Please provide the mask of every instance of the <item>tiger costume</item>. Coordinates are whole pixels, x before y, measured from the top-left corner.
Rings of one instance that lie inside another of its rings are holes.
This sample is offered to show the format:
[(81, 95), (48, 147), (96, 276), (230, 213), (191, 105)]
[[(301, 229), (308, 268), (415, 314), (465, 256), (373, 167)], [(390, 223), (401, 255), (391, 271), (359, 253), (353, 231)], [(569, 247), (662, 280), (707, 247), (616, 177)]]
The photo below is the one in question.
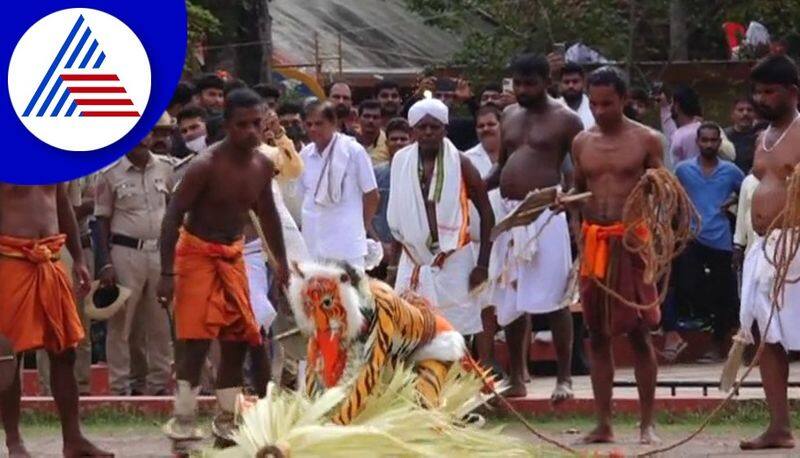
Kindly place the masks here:
[(375, 280), (365, 280), (351, 267), (345, 264), (326, 264), (305, 263), (301, 265), (294, 264), (289, 292), (290, 304), (300, 330), (309, 337), (307, 352), (306, 389), (309, 396), (315, 395), (321, 387), (329, 388), (353, 379), (344, 375), (348, 367), (356, 376), (349, 395), (332, 418), (336, 424), (347, 425), (363, 410), (365, 403), (379, 382), (383, 372), (387, 367), (393, 369), (399, 361), (412, 363), (417, 376), (416, 387), (422, 405), (429, 408), (438, 406), (443, 382), (452, 363), (463, 359), (466, 354), (464, 339), (445, 319), (438, 315), (419, 297), (400, 297), (385, 283)]

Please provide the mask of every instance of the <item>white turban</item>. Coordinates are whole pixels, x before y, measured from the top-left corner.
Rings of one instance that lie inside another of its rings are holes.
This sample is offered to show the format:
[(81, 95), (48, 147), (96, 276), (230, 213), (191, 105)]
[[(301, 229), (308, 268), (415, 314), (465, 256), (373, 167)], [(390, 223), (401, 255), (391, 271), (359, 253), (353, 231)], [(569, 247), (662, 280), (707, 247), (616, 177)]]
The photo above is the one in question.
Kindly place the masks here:
[(425, 98), (412, 105), (408, 113), (408, 119), (410, 126), (414, 126), (422, 120), (427, 115), (429, 115), (446, 125), (448, 124), (448, 108), (442, 101), (432, 98)]

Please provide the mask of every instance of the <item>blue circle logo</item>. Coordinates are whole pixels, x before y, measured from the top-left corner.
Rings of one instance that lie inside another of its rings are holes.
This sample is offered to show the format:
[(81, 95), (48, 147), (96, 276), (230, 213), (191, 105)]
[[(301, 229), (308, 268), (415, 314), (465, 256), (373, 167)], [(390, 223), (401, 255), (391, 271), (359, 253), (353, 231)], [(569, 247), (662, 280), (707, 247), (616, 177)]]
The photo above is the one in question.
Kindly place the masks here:
[(22, 8), (12, 26), (0, 33), (4, 42), (11, 44), (9, 54), (4, 46), (1, 57), (8, 77), (8, 96), (0, 102), (0, 114), (3, 126), (10, 131), (4, 166), (0, 168), (0, 181), (18, 184), (46, 184), (70, 180), (93, 172), (112, 162), (135, 146), (154, 124), (166, 107), (183, 68), (186, 45), (186, 13), (184, 0), (154, 1), (138, 1), (134, 7), (115, 2), (90, 2), (98, 5), (81, 4), (81, 8), (57, 8), (71, 2), (47, 2), (47, 10), (40, 5)]

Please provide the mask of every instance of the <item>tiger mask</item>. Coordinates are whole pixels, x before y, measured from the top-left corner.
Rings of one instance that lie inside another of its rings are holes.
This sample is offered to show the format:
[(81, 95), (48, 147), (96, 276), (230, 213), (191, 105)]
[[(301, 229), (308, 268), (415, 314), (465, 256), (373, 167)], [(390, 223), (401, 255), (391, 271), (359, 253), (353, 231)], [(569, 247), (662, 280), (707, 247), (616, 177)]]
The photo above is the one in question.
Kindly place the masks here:
[(368, 324), (361, 308), (366, 301), (362, 290), (362, 278), (353, 268), (346, 264), (293, 263), (292, 274), (289, 290), (289, 301), (299, 329), (309, 338), (308, 347), (308, 365), (320, 375), (325, 386), (329, 388), (337, 385), (342, 377), (347, 361), (347, 350)]

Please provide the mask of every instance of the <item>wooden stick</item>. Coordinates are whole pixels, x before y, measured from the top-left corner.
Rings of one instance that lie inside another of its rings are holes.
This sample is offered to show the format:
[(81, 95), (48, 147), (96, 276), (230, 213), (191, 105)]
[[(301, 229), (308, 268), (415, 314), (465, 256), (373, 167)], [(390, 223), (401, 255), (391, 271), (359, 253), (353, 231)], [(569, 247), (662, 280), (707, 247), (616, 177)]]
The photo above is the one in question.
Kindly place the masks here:
[(300, 334), (301, 331), (297, 328), (294, 328), (279, 334), (274, 337), (274, 340), (279, 341)]
[[(545, 204), (521, 211), (517, 213), (513, 212), (496, 224), (492, 230), (490, 239), (493, 241), (501, 234), (515, 227), (528, 224), (536, 218), (540, 213), (554, 205), (556, 200), (554, 197), (553, 200)], [(563, 203), (567, 204), (587, 199), (593, 195), (591, 191), (577, 194), (565, 195), (559, 200)], [(540, 196), (546, 192), (551, 192), (550, 188), (545, 190), (533, 192), (529, 194), (527, 199)], [(525, 205), (524, 202), (519, 205)]]

